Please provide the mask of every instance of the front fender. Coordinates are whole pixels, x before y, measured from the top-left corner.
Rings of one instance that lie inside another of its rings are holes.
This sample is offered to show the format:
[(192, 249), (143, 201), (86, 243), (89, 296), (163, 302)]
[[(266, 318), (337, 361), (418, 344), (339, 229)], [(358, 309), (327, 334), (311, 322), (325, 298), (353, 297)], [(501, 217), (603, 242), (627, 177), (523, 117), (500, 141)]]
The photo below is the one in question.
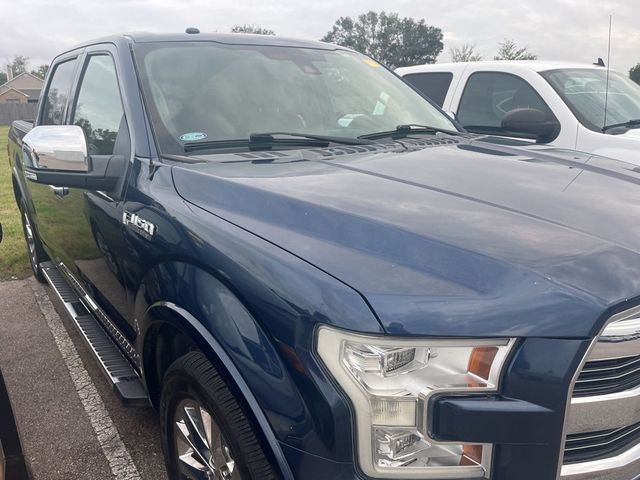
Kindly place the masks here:
[[(287, 335), (277, 338), (261, 324), (231, 287), (208, 271), (186, 262), (173, 261), (159, 264), (146, 274), (136, 298), (135, 314), (137, 332), (137, 351), (141, 353), (143, 374), (149, 359), (144, 359), (146, 341), (160, 324), (167, 324), (182, 333), (217, 366), (222, 368), (228, 379), (233, 382), (251, 410), (277, 458), (281, 460), (280, 442), (322, 457), (340, 461), (350, 460), (352, 450), (349, 406), (318, 367), (311, 352), (314, 324), (300, 318), (295, 332), (286, 340)], [(282, 311), (277, 311), (281, 320), (284, 315)], [(261, 317), (262, 323), (269, 320)]]
[[(263, 411), (254, 395), (230, 356), (226, 352), (223, 347), (204, 325), (200, 322), (188, 311), (174, 303), (165, 301), (160, 301), (154, 303), (147, 308), (141, 318), (145, 319), (144, 323), (144, 331), (140, 336), (142, 343), (156, 323), (165, 323), (170, 322), (172, 327), (178, 330), (192, 340), (194, 344), (198, 347), (225, 377), (228, 381), (232, 381), (236, 391), (240, 392), (245, 402), (262, 432), (272, 452), (285, 479), (294, 479), (292, 474), (272, 429)], [(165, 315), (166, 311), (170, 311), (173, 315)], [(145, 365), (145, 360), (143, 356), (141, 365)], [(144, 352), (144, 348), (138, 351)]]

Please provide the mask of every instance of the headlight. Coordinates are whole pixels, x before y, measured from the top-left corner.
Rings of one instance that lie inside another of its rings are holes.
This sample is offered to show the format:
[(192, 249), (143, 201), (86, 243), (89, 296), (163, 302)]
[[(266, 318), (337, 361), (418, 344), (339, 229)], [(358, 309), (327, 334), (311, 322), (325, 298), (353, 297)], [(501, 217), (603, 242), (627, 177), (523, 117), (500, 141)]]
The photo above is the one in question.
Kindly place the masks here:
[(368, 476), (392, 478), (487, 478), (489, 473), (492, 446), (433, 441), (428, 435), (429, 400), (435, 394), (467, 394), (495, 392), (505, 360), (514, 341), (509, 339), (488, 340), (422, 339), (375, 337), (349, 333), (322, 325), (318, 331), (317, 348), (319, 356), (352, 401), (356, 417), (359, 466)]

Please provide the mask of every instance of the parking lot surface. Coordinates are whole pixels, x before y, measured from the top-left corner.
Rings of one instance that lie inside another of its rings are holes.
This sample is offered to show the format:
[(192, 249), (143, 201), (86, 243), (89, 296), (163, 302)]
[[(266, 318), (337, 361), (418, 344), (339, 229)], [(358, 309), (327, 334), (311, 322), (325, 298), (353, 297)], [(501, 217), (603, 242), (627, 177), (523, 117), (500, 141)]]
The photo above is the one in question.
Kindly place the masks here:
[(166, 478), (159, 438), (159, 427), (156, 414), (151, 408), (125, 408), (118, 401), (86, 347), (64, 314), (59, 315), (49, 288), (30, 278), (26, 280), (0, 282), (0, 366), (12, 406), (27, 466), (33, 480), (62, 479), (103, 479), (132, 480), (145, 479), (162, 480)]

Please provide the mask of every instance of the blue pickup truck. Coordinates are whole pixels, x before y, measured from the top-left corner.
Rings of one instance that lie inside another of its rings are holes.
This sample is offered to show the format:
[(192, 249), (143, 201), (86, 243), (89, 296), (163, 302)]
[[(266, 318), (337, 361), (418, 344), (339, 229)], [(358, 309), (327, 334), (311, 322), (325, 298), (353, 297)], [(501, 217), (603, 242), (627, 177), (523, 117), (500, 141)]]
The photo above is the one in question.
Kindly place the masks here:
[(334, 45), (261, 36), (205, 34), (193, 30), (175, 35), (129, 34), (88, 42), (57, 57), (50, 68), (35, 122), (16, 121), (10, 130), (9, 149), (15, 191), (35, 277), (50, 283), (125, 405), (153, 405), (159, 413), (167, 469), (170, 479), (264, 480), (269, 479), (352, 479), (633, 480), (640, 474), (640, 172), (633, 165), (586, 154), (466, 133), (434, 104), (373, 59)]

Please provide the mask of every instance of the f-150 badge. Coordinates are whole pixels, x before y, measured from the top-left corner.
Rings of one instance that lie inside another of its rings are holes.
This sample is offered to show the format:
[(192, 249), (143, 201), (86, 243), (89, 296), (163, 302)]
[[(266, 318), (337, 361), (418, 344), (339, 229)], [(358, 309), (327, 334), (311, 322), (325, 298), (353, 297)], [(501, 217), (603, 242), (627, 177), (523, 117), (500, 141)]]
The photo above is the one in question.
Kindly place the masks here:
[(150, 238), (155, 234), (156, 230), (156, 225), (142, 218), (136, 214), (131, 212), (123, 211), (122, 221), (125, 226), (130, 226), (139, 233), (146, 237)]

